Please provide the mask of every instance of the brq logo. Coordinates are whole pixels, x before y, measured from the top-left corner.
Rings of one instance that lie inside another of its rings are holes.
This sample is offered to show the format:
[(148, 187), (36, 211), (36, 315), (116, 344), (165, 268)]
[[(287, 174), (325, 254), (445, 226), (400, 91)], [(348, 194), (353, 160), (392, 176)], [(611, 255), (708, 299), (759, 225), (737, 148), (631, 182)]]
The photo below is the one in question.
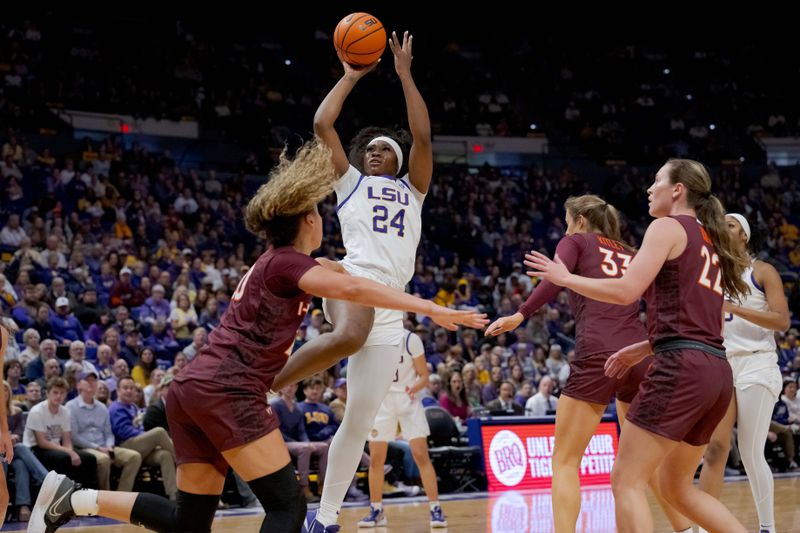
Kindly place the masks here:
[(490, 465), (495, 476), (504, 486), (515, 486), (522, 480), (525, 474), (527, 466), (527, 455), (522, 441), (514, 432), (507, 430), (503, 430), (495, 434), (490, 445)]

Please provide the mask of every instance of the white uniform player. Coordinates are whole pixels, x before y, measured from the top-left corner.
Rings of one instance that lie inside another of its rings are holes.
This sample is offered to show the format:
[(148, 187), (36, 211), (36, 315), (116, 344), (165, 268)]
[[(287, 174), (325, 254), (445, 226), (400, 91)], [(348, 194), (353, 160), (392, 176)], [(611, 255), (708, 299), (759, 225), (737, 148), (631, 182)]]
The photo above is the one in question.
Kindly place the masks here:
[[(337, 197), (337, 208), (344, 244), (347, 254), (341, 263), (349, 273), (365, 277), (395, 288), (403, 289), (413, 276), (417, 249), (421, 235), (421, 211), (425, 195), (416, 189), (410, 182), (407, 174), (401, 178), (363, 175), (352, 164), (335, 185)], [(373, 327), (364, 346), (387, 345), (398, 345), (403, 337), (403, 312), (376, 308)], [(330, 315), (323, 301), (326, 317)]]
[[(725, 316), (723, 335), (727, 358), (732, 368), (735, 389), (740, 390), (753, 385), (762, 385), (774, 394), (776, 402), (782, 387), (782, 376), (779, 369), (774, 332), (728, 312)], [(750, 294), (737, 303), (742, 308), (766, 312), (769, 308), (764, 289), (755, 282), (752, 265), (746, 269), (743, 278), (750, 288)]]
[(430, 432), (421, 399), (417, 397), (412, 400), (406, 390), (413, 387), (418, 377), (412, 360), (425, 357), (423, 342), (417, 335), (406, 331), (404, 345), (392, 385), (381, 406), (369, 436), (369, 441), (381, 441), (386, 442), (393, 441), (397, 435), (398, 423), (404, 438), (409, 441), (414, 439), (428, 436)]
[[(433, 156), (430, 121), (425, 103), (411, 76), (412, 36), (406, 32), (401, 42), (394, 33), (389, 40), (396, 71), (405, 97), (409, 132), (372, 127), (364, 128), (352, 139), (350, 158), (346, 153), (334, 125), (345, 101), (359, 80), (378, 63), (357, 70), (342, 59), (344, 74), (322, 101), (314, 117), (314, 131), (331, 150), (333, 164), (341, 177), (335, 185), (338, 203), (337, 207), (346, 255), (340, 265), (349, 272), (398, 289), (403, 289), (413, 276), (417, 248), (421, 234), (421, 208), (433, 175)], [(334, 339), (350, 350), (357, 343), (361, 348), (350, 356), (347, 369), (348, 389), (348, 409), (329, 449), (329, 461), (319, 510), (308, 512), (302, 532), (318, 533), (338, 531), (336, 524), (346, 489), (351, 480), (370, 430), (391, 383), (404, 336), (402, 313), (382, 309), (364, 310), (343, 302), (323, 302), (325, 313), (334, 324)], [(431, 522), (444, 522), (438, 503), (436, 509), (431, 508)], [(379, 107), (384, 95), (372, 95)], [(320, 348), (319, 353), (330, 355), (327, 350)]]
[[(773, 408), (781, 390), (782, 381), (773, 333), (789, 328), (789, 312), (780, 275), (770, 264), (751, 258), (751, 262), (741, 278), (751, 290), (738, 301), (726, 301), (723, 334), (727, 359), (731, 366), (735, 390), (730, 410), (720, 422), (712, 437), (709, 446), (715, 453), (707, 454), (700, 480), (701, 489), (718, 498), (721, 491), (733, 424), (737, 424), (737, 442), (743, 464), (747, 473), (762, 533), (775, 533), (774, 510), (774, 485), (772, 472), (764, 456), (764, 444), (767, 439)], [(725, 217), (732, 244), (741, 253), (753, 254), (750, 224), (742, 214), (730, 213)], [(706, 532), (703, 528), (699, 528), (700, 533)]]

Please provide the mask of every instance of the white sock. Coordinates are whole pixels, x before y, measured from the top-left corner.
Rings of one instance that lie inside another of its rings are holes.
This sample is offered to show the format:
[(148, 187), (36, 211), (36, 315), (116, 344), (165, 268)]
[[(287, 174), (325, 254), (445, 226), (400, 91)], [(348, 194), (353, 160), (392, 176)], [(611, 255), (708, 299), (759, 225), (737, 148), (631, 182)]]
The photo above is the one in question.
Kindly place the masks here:
[(769, 532), (770, 533), (776, 533), (776, 530), (774, 525), (768, 525), (770, 526), (765, 525), (761, 525), (760, 528), (760, 530), (765, 530)]
[[(692, 528), (690, 527), (684, 530), (679, 531), (675, 531), (675, 533), (692, 533)], [(703, 531), (702, 529), (701, 527), (701, 531)]]
[(706, 530), (701, 527), (698, 527), (698, 533), (709, 533)]
[(327, 468), (317, 521), (326, 526), (335, 524), (347, 490), (351, 483), (362, 454), (367, 437), (380, 407), (391, 384), (396, 367), (396, 363), (388, 364), (400, 358), (394, 355), (400, 352), (401, 346), (374, 345), (362, 347), (360, 351), (350, 357), (348, 364), (348, 405), (341, 425), (338, 429), (329, 447)]
[(339, 512), (336, 506), (322, 502), (321, 501), (318, 513), (316, 517), (317, 522), (327, 527), (327, 526), (336, 524), (338, 520), (338, 516)]
[(378, 502), (376, 503), (371, 503), (371, 507), (376, 510), (381, 511), (382, 511), (382, 502)]
[(81, 516), (94, 516), (98, 514), (99, 508), (97, 501), (98, 491), (91, 489), (83, 489), (72, 493), (70, 500), (71, 504), (76, 515)]
[(766, 460), (764, 453), (764, 443), (767, 438), (771, 417), (772, 410), (776, 400), (775, 396), (765, 387), (760, 385), (754, 385), (741, 390), (737, 389), (736, 394), (737, 403), (738, 445), (745, 470), (747, 474), (756, 509), (760, 524), (771, 524), (761, 527), (772, 531), (775, 523), (774, 516), (774, 485), (773, 474)]
[(434, 501), (429, 501), (429, 506), (431, 511), (433, 511), (438, 507), (440, 507), (440, 504), (438, 500)]

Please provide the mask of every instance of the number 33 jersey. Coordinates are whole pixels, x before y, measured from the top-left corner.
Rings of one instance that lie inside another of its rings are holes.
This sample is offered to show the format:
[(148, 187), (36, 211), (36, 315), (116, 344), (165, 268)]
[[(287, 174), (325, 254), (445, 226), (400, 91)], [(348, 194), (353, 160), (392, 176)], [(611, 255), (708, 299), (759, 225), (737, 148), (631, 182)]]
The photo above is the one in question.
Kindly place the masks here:
[(335, 186), (337, 197), (337, 212), (340, 222), (343, 240), (347, 253), (342, 263), (350, 273), (367, 277), (396, 288), (403, 289), (413, 276), (417, 249), (421, 234), (421, 210), (425, 195), (416, 189), (410, 182), (407, 174), (399, 179), (389, 176), (374, 176), (364, 175), (351, 165), (348, 170), (338, 181)]
[[(622, 348), (646, 339), (645, 327), (639, 319), (639, 301), (626, 305), (617, 305), (593, 300), (572, 291), (568, 291), (571, 308), (575, 317), (576, 357), (582, 357), (605, 353), (612, 353)], [(593, 233), (576, 233), (562, 238), (557, 247), (556, 253), (571, 272), (581, 276), (600, 279), (622, 277), (635, 255), (635, 251), (616, 241)]]

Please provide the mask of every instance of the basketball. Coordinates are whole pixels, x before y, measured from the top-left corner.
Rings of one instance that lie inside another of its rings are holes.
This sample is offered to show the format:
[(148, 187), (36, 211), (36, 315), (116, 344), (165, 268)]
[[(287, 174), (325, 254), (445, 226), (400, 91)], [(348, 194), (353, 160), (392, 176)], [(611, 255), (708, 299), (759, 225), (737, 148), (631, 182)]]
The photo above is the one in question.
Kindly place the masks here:
[(385, 49), (387, 40), (386, 33), (382, 24), (377, 18), (367, 13), (357, 12), (346, 16), (338, 24), (334, 33), (334, 47), (340, 52), (343, 59), (350, 64), (362, 66), (371, 64), (378, 60)]

